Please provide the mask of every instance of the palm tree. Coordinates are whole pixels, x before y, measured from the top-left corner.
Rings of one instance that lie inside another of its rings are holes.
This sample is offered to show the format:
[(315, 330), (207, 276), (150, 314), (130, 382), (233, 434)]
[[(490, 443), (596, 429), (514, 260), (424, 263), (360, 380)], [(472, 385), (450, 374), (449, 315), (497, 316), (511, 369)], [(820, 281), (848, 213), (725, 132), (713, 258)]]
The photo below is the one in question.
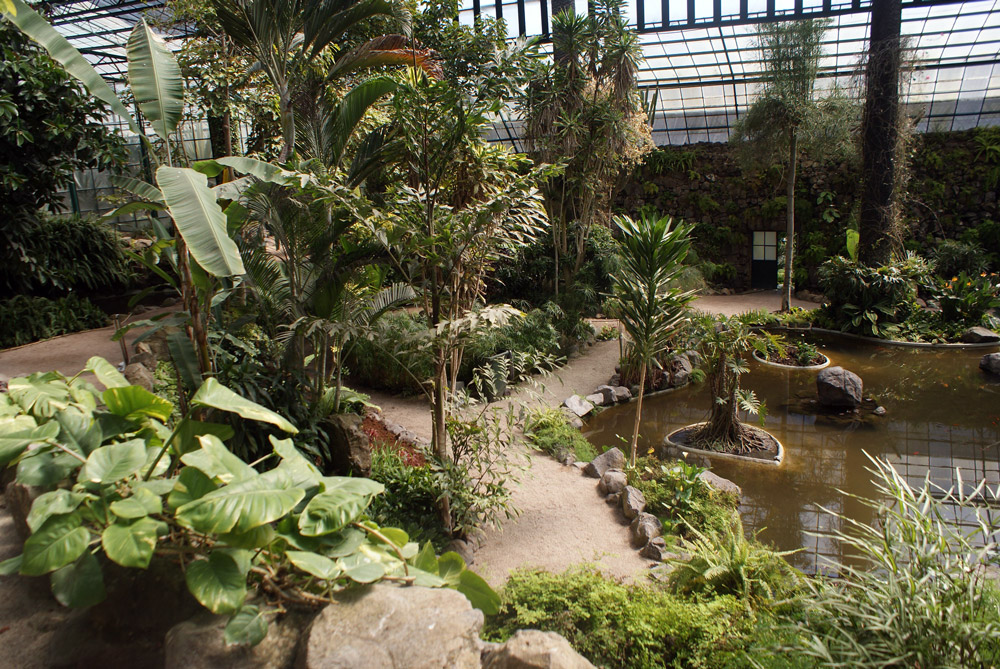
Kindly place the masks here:
[(626, 216), (617, 216), (614, 221), (623, 235), (618, 248), (622, 266), (614, 281), (617, 298), (619, 318), (631, 341), (631, 350), (636, 357), (641, 370), (635, 420), (630, 450), (630, 464), (635, 465), (636, 455), (647, 369), (669, 345), (670, 339), (687, 317), (687, 304), (693, 299), (694, 291), (682, 292), (671, 285), (683, 269), (682, 263), (690, 248), (692, 226), (681, 223), (674, 226), (671, 217), (643, 217), (637, 222)]

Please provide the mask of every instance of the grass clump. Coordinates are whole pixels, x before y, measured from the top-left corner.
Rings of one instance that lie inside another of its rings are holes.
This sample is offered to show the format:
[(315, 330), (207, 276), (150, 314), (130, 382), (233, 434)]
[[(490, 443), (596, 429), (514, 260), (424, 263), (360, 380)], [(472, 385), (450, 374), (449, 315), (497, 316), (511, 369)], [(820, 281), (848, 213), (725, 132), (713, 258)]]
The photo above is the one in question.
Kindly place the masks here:
[(646, 511), (657, 516), (663, 524), (665, 534), (673, 534), (683, 537), (690, 536), (692, 531), (707, 533), (724, 533), (732, 524), (739, 502), (736, 496), (713, 489), (699, 477), (704, 469), (682, 461), (666, 462), (650, 456), (638, 459), (636, 466), (627, 470), (628, 483), (642, 492), (646, 501)]
[(570, 423), (562, 411), (557, 409), (544, 408), (531, 411), (525, 420), (524, 431), (529, 444), (561, 461), (568, 455), (572, 455), (576, 461), (591, 462), (598, 454), (598, 450), (575, 428)]

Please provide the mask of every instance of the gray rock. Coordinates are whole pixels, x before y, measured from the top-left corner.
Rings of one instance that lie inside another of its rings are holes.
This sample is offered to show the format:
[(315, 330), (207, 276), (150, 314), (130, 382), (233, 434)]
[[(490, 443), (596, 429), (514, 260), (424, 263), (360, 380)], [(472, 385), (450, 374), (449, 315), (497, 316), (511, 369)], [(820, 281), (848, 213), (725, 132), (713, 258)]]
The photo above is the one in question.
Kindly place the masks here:
[(144, 352), (140, 353), (136, 353), (130, 356), (129, 361), (130, 364), (140, 364), (146, 367), (151, 371), (155, 371), (158, 362), (156, 356), (151, 352)]
[[(334, 466), (341, 473), (350, 473), (358, 476), (367, 477), (371, 472), (371, 453), (369, 440), (362, 428), (363, 417), (353, 414), (331, 414), (325, 421), (330, 428), (330, 437), (331, 459)], [(400, 439), (406, 441), (404, 433), (400, 433)]]
[(601, 393), (595, 393), (586, 396), (585, 400), (595, 406), (606, 406), (605, 396)]
[(22, 540), (26, 540), (31, 533), (26, 520), (35, 499), (46, 491), (42, 488), (26, 485), (13, 481), (7, 484), (5, 491), (5, 500), (7, 508), (12, 517), (16, 532)]
[(573, 467), (579, 470), (582, 470), (586, 468), (586, 466), (590, 463), (588, 463), (584, 461), (576, 461), (572, 463)]
[(576, 395), (572, 395), (564, 400), (563, 405), (564, 406), (569, 409), (577, 416), (582, 418), (593, 410), (593, 404), (586, 400)]
[(474, 548), (468, 541), (460, 539), (454, 539), (445, 546), (445, 552), (452, 551), (458, 554), (465, 561), (466, 565), (472, 565), (474, 561)]
[(643, 493), (636, 488), (631, 486), (626, 486), (621, 495), (621, 507), (624, 514), (627, 519), (631, 520), (635, 518), (645, 510), (646, 504)]
[(970, 328), (963, 332), (960, 338), (962, 342), (969, 343), (991, 343), (1000, 342), (1000, 335), (986, 328), (977, 326)]
[(979, 366), (983, 371), (996, 375), (1000, 375), (1000, 352), (995, 353), (990, 353), (983, 356), (980, 361)]
[(561, 463), (566, 466), (571, 466), (575, 461), (576, 456), (575, 453), (569, 452), (564, 455), (561, 459)]
[(666, 543), (663, 536), (651, 538), (640, 552), (641, 556), (661, 563), (668, 553), (666, 547)]
[(674, 357), (671, 362), (670, 371), (670, 386), (675, 387), (684, 385), (688, 383), (693, 369), (692, 363), (687, 356), (682, 354)]
[(635, 546), (644, 546), (651, 540), (662, 535), (662, 523), (655, 515), (643, 512), (639, 512), (634, 519), (630, 526), (632, 541)]
[(621, 498), (621, 492), (616, 494), (610, 494), (607, 496), (605, 501), (611, 506), (618, 506)]
[(878, 416), (882, 416), (886, 415), (887, 411), (883, 406), (878, 406), (873, 411), (874, 415)]
[(603, 406), (613, 405), (617, 400), (615, 387), (608, 385), (601, 385), (596, 388), (595, 393), (599, 393), (603, 395), (604, 399)]
[(616, 402), (622, 403), (630, 401), (632, 398), (632, 394), (628, 387), (620, 386), (614, 386), (615, 398)]
[(482, 654), (482, 669), (591, 669), (595, 666), (574, 650), (566, 639), (554, 632), (544, 632), (536, 630), (519, 630), (505, 644), (492, 644), (486, 647)]
[(698, 478), (703, 481), (712, 488), (724, 493), (728, 493), (739, 497), (743, 494), (740, 486), (729, 480), (719, 476), (708, 470), (698, 474)]
[(144, 364), (138, 363), (133, 363), (126, 366), (123, 373), (126, 380), (132, 385), (139, 386), (148, 391), (152, 392), (155, 379), (152, 373)]
[(584, 470), (584, 473), (591, 477), (600, 479), (609, 469), (616, 469), (623, 470), (625, 463), (625, 457), (622, 451), (614, 447), (593, 459)]
[(566, 419), (569, 425), (575, 429), (583, 429), (583, 420), (567, 407), (563, 406), (562, 408), (562, 412)]
[(473, 608), (464, 595), (448, 588), (396, 587), (384, 584), (347, 590), (337, 595), (335, 604), (325, 607), (313, 622), (301, 646), (296, 667), (303, 669), (428, 669), (435, 668), (477, 669), (481, 668), (479, 632), (484, 620), (482, 612)]
[(310, 618), (301, 614), (287, 614), (269, 625), (268, 634), (260, 644), (252, 647), (225, 645), (224, 630), (229, 617), (213, 615), (206, 611), (171, 628), (167, 633), (164, 648), (164, 669), (290, 669), (294, 666), (299, 640)]
[(627, 485), (627, 479), (625, 473), (619, 469), (613, 469), (606, 471), (601, 478), (597, 488), (602, 495), (609, 495), (621, 493)]
[(684, 351), (684, 355), (688, 358), (691, 363), (693, 367), (697, 367), (701, 366), (702, 362), (702, 356), (700, 352), (693, 349), (688, 350)]
[(843, 408), (854, 408), (860, 406), (863, 396), (863, 386), (862, 379), (857, 375), (839, 366), (833, 366), (820, 371), (816, 381), (819, 399), (820, 403), (825, 406)]

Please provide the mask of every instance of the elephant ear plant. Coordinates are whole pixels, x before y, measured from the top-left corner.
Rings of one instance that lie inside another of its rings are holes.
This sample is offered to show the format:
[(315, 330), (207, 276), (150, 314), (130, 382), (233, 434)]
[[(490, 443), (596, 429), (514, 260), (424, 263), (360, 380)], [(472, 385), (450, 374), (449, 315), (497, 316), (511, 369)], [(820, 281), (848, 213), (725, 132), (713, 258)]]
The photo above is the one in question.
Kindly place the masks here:
[[(274, 468), (261, 472), (232, 454), (223, 442), (232, 435), (232, 428), (185, 415), (176, 419), (172, 403), (128, 382), (105, 360), (94, 357), (81, 374), (68, 378), (54, 371), (11, 380), (7, 394), (0, 394), (0, 465), (16, 466), (16, 482), (48, 490), (36, 498), (26, 519), (31, 532), (20, 555), (0, 564), (0, 574), (49, 575), (54, 596), (65, 606), (84, 607), (98, 603), (106, 596), (102, 570), (110, 561), (126, 568), (146, 569), (153, 560), (167, 560), (180, 567), (192, 596), (213, 613), (231, 616), (224, 635), (228, 644), (256, 644), (267, 634), (268, 618), (281, 608), (323, 606), (334, 593), (353, 584), (380, 581), (457, 589), (487, 613), (498, 610), (498, 596), (452, 552), (436, 558), (430, 543), (421, 548), (400, 529), (380, 527), (364, 517), (371, 500), (384, 486), (367, 478), (325, 477), (295, 449), (291, 439), (272, 439)], [(232, 412), (245, 419), (268, 422), (294, 436), (296, 428), (283, 417), (241, 397), (210, 378), (193, 394), (187, 409), (209, 418), (213, 412)], [(104, 391), (82, 377), (93, 372)], [(260, 592), (254, 604), (245, 603), (252, 588)]]

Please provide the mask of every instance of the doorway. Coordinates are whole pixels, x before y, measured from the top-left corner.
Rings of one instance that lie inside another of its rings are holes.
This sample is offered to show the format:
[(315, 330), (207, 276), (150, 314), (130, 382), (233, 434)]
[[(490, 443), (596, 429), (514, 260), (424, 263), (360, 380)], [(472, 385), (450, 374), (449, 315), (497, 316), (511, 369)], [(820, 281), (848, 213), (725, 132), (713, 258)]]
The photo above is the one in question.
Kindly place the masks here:
[(752, 239), (751, 288), (756, 289), (775, 290), (778, 285), (778, 246), (777, 231), (753, 231)]

